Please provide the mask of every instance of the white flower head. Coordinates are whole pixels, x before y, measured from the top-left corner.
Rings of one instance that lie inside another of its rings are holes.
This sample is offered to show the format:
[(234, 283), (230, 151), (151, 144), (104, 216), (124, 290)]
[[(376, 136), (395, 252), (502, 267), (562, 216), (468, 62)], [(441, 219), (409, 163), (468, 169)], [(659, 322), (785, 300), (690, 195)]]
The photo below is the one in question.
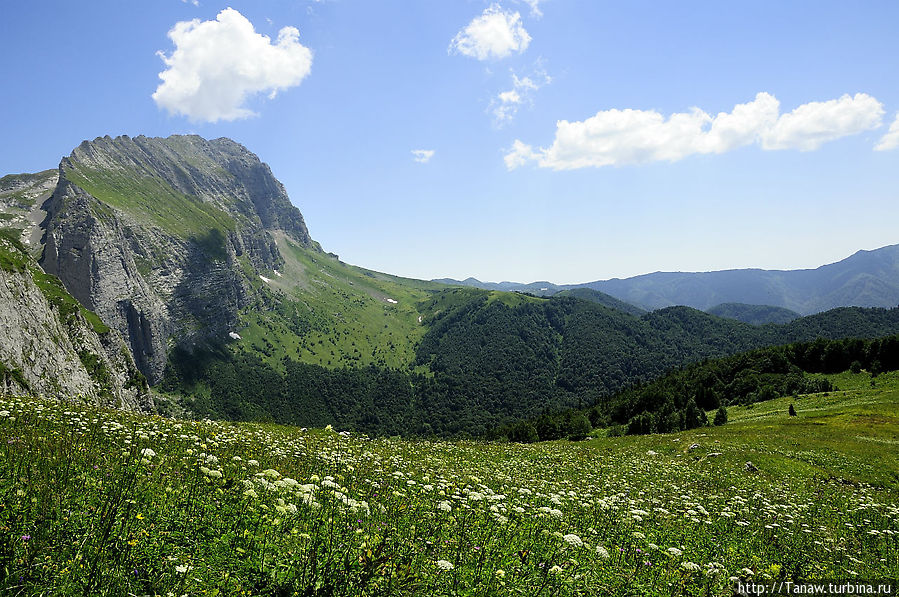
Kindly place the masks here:
[(438, 560), (436, 563), (437, 568), (444, 571), (449, 571), (454, 569), (454, 565), (450, 562), (446, 560)]

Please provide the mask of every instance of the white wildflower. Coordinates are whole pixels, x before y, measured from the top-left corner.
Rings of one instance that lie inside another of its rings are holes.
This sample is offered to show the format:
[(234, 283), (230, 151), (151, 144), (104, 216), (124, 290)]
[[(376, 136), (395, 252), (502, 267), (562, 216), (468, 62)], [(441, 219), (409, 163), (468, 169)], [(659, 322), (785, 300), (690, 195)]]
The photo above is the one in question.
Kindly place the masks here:
[(583, 547), (583, 541), (578, 535), (574, 534), (567, 534), (562, 537), (563, 541), (567, 544), (572, 547)]
[(454, 569), (454, 565), (450, 562), (446, 560), (438, 560), (436, 563), (437, 568), (441, 570), (449, 571)]

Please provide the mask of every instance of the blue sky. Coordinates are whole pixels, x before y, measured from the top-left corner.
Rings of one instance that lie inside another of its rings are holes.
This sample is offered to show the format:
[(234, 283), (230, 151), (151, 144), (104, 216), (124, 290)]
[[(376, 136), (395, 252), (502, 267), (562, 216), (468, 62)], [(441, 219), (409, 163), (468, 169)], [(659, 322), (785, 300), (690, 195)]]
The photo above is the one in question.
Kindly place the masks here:
[(819, 266), (857, 251), (898, 243), (899, 189), (899, 2), (603, 2), (596, 0), (415, 1), (319, 0), (228, 2), (166, 0), (115, 2), (11, 2), (3, 8), (0, 173), (51, 169), (81, 141), (108, 134), (164, 136), (181, 132), (236, 139), (270, 165), (304, 215), (314, 238), (352, 264), (418, 278), (475, 276), (483, 280), (579, 282), (665, 270), (696, 271), (749, 267), (788, 269)]

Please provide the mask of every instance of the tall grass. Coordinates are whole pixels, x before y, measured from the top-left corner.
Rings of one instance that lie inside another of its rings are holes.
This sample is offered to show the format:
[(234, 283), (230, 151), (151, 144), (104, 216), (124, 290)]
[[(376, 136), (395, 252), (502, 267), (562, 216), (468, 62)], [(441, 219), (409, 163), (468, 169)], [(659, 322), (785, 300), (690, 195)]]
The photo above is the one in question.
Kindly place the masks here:
[[(851, 452), (813, 466), (792, 466), (774, 439), (761, 448), (750, 444), (738, 421), (720, 428), (645, 438), (605, 438), (588, 442), (527, 445), (370, 439), (362, 435), (261, 425), (169, 420), (36, 399), (6, 398), (0, 400), (0, 587), (3, 595), (595, 595), (600, 594), (729, 595), (736, 579), (899, 578), (899, 511), (896, 489), (855, 481), (865, 470)], [(885, 410), (897, 408), (896, 391), (875, 394)], [(744, 455), (751, 450), (760, 471), (747, 472)]]

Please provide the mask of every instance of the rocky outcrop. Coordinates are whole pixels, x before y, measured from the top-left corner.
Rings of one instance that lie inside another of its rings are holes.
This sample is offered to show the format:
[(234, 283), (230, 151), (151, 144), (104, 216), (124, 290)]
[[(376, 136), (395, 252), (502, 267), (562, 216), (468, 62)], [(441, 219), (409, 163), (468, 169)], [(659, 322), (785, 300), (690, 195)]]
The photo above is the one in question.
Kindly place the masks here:
[[(45, 275), (27, 255), (22, 246), (17, 246), (5, 238), (0, 238), (0, 362), (0, 393), (19, 395), (24, 394), (37, 394), (68, 399), (81, 399), (95, 404), (135, 410), (153, 410), (153, 404), (145, 378), (138, 370), (121, 337), (113, 330), (106, 329), (101, 322), (90, 323), (74, 299), (65, 293), (59, 282)], [(94, 324), (101, 327), (100, 333), (94, 329)]]
[(83, 143), (60, 163), (58, 184), (46, 205), (44, 251), (40, 262), (44, 270), (59, 277), (70, 293), (122, 335), (139, 369), (153, 384), (162, 378), (170, 352), (176, 346), (190, 348), (226, 338), (239, 319), (240, 311), (254, 300), (255, 271), (275, 270), (284, 262), (270, 232), (282, 231), (303, 246), (318, 247), (311, 239), (300, 211), (290, 203), (283, 186), (254, 154), (229, 139), (206, 140), (193, 135), (164, 138), (106, 137)]

